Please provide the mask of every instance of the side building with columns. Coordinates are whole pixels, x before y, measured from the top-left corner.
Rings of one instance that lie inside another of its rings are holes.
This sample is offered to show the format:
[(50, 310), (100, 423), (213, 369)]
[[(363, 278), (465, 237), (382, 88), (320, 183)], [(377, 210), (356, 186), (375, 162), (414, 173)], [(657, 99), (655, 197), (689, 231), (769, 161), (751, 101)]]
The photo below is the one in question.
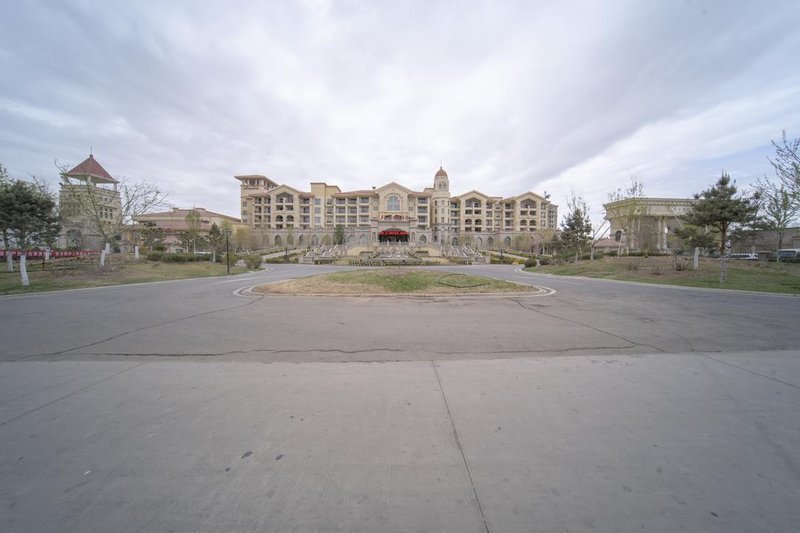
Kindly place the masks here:
[(675, 229), (683, 226), (681, 217), (687, 214), (697, 200), (684, 198), (661, 198), (641, 197), (620, 200), (603, 204), (605, 211), (605, 218), (610, 224), (610, 237), (619, 244), (619, 250), (625, 249), (629, 251), (668, 252), (679, 240), (675, 235)]
[(448, 173), (441, 167), (435, 174), (432, 187), (416, 191), (395, 182), (365, 190), (343, 191), (337, 186), (321, 182), (310, 182), (310, 191), (302, 191), (284, 184), (279, 184), (263, 175), (239, 175), (234, 177), (240, 182), (241, 221), (251, 228), (254, 237), (263, 247), (293, 245), (310, 247), (332, 243), (337, 226), (343, 227), (345, 243), (370, 246), (385, 242), (424, 245), (469, 245), (479, 249), (505, 249), (513, 246), (533, 249), (541, 241), (550, 239), (557, 226), (557, 206), (543, 196), (530, 192), (511, 197), (492, 196), (475, 190), (456, 196), (451, 196)]

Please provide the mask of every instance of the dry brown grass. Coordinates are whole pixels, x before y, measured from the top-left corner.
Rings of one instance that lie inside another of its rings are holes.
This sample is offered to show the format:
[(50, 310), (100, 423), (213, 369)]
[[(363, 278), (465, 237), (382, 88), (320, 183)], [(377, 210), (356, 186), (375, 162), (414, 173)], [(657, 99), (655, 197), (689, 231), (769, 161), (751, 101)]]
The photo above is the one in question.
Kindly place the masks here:
[(254, 291), (262, 294), (323, 295), (404, 294), (447, 295), (456, 294), (481, 294), (511, 292), (537, 292), (538, 288), (484, 277), (425, 270), (396, 268), (388, 269), (332, 273), (291, 280), (257, 287)]

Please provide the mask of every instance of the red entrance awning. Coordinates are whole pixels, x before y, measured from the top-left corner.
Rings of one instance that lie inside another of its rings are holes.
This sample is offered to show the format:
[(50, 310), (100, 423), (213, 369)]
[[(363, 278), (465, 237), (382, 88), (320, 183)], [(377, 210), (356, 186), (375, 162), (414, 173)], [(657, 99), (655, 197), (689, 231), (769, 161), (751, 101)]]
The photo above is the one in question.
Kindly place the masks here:
[(408, 233), (404, 231), (400, 230), (385, 230), (387, 231), (383, 231), (378, 235), (383, 236), (408, 236)]

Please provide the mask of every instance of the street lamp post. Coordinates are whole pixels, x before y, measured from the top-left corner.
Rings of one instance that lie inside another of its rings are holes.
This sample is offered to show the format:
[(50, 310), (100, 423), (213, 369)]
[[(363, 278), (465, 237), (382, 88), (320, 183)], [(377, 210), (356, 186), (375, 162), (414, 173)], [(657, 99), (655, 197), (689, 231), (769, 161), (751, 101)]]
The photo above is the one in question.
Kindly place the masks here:
[(230, 233), (227, 229), (225, 233), (226, 239), (226, 258), (227, 274), (230, 275), (230, 262), (229, 241), (229, 237)]

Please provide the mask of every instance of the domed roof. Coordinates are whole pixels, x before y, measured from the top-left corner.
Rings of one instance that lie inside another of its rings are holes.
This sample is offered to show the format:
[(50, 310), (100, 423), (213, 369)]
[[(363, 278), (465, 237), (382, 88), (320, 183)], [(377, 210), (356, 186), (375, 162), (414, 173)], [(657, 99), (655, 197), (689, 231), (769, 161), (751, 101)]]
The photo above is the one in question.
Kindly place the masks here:
[(447, 173), (443, 169), (440, 165), (440, 169), (436, 172), (435, 177), (448, 177)]

